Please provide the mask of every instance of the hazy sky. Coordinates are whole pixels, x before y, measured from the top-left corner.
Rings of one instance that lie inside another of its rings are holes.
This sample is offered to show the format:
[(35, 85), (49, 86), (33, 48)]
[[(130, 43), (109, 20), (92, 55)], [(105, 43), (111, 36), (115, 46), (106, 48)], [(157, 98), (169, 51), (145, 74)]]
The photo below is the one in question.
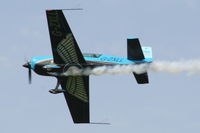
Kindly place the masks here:
[(0, 132), (3, 133), (72, 133), (126, 133), (200, 133), (200, 86), (199, 88), (200, 75), (187, 76), (186, 72), (174, 75), (163, 73), (149, 73), (150, 85), (137, 85), (132, 74), (126, 75), (117, 75), (91, 76), (90, 80), (91, 118), (91, 122), (108, 122), (112, 125), (77, 125), (73, 124), (69, 111), (62, 94), (52, 95), (47, 91), (54, 88), (57, 81), (53, 78), (43, 77), (33, 73), (33, 81), (32, 85), (28, 85), (28, 71), (22, 67), (26, 60), (36, 56), (40, 56), (51, 55), (51, 50), (45, 11), (46, 9), (75, 8), (84, 8), (84, 11), (64, 11), (65, 15), (78, 42), (82, 52), (89, 52), (109, 54), (119, 56), (126, 57), (126, 37), (139, 37), (142, 45), (153, 47), (154, 60), (168, 60), (173, 61), (180, 60), (199, 59), (200, 39), (200, 1), (196, 0), (126, 0), (59, 0), (55, 1), (51, 0), (2, 0), (0, 3), (1, 13), (0, 38), (1, 42), (0, 55), (1, 74), (0, 79), (1, 83), (0, 104)]

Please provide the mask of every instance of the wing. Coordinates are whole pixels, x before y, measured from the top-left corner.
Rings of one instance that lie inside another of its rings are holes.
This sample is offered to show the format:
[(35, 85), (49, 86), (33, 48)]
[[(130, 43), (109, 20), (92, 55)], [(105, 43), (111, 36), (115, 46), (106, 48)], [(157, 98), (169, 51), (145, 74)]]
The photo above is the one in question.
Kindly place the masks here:
[(74, 62), (72, 63), (77, 63), (81, 64), (82, 63), (86, 63), (80, 50), (73, 34), (66, 19), (65, 18), (63, 13), (62, 10), (47, 10), (46, 12), (47, 16), (47, 20), (48, 24), (50, 37), (53, 55), (54, 61), (54, 63), (59, 64), (64, 64)]
[(66, 91), (64, 94), (65, 98), (69, 108), (71, 115), (73, 119), (74, 123), (90, 123), (89, 106), (89, 76), (68, 76), (70, 77), (66, 77), (61, 80), (61, 85), (63, 90), (67, 90)]

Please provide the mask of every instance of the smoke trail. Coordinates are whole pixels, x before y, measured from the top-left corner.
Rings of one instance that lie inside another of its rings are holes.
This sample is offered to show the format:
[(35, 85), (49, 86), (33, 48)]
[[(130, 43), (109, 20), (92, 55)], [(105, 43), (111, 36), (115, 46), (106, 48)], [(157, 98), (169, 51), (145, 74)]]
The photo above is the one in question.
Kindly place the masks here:
[(200, 73), (200, 60), (190, 60), (186, 61), (182, 60), (183, 61), (155, 61), (151, 63), (139, 64), (120, 65), (112, 66), (105, 66), (97, 67), (93, 69), (89, 68), (83, 69), (79, 69), (71, 67), (67, 72), (63, 73), (63, 76), (76, 75), (95, 75), (112, 74), (125, 74), (134, 72), (138, 74), (139, 74), (143, 73), (147, 71), (154, 72), (164, 72), (173, 74), (177, 73), (184, 72), (188, 73), (189, 75), (193, 74)]
[(156, 61), (151, 64), (148, 70), (154, 72), (165, 72), (173, 74), (177, 73), (184, 72), (188, 73), (189, 75), (194, 74), (200, 73), (200, 60), (190, 60), (184, 61), (186, 60), (183, 60), (179, 61), (171, 61), (173, 62), (167, 61)]

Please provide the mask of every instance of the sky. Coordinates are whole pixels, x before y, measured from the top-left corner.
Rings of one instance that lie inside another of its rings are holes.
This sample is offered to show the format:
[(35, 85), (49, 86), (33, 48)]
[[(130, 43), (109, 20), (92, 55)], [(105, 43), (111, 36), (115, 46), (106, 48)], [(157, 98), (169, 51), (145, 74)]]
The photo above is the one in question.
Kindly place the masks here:
[(200, 103), (199, 74), (189, 76), (185, 73), (172, 74), (161, 72), (149, 72), (150, 84), (146, 85), (137, 85), (132, 74), (93, 76), (90, 77), (90, 100), (91, 121), (111, 123), (110, 125), (73, 124), (69, 111), (62, 94), (53, 95), (47, 91), (54, 88), (57, 81), (53, 78), (39, 76), (33, 73), (33, 80), (31, 85), (28, 84), (28, 71), (21, 66), (32, 57), (52, 55), (45, 11), (47, 9), (78, 8), (83, 8), (83, 11), (63, 11), (70, 25), (82, 52), (101, 53), (116, 56), (126, 57), (126, 37), (139, 37), (142, 46), (152, 46), (154, 60), (163, 61), (173, 61), (199, 59), (200, 29), (200, 1), (196, 0), (152, 0), (148, 1), (142, 0), (103, 0), (99, 1), (95, 0), (59, 0), (55, 1), (49, 0), (17, 0), (2, 0), (0, 3), (1, 13), (0, 11), (1, 20), (0, 31), (1, 39), (0, 57), (1, 73), (0, 80), (1, 84), (0, 103), (0, 133), (7, 133), (13, 132), (18, 133), (41, 133), (45, 132), (52, 133), (80, 132), (93, 133), (128, 133), (132, 132), (139, 133), (200, 133)]

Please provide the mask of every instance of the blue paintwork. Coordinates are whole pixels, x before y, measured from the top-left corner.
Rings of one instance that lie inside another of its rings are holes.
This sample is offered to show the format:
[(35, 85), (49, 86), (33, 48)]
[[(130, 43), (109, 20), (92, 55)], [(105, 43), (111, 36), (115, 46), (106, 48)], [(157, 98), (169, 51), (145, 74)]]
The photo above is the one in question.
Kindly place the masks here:
[[(145, 57), (145, 59), (141, 60), (137, 61), (139, 60), (129, 60), (126, 58), (119, 57), (107, 55), (102, 55), (94, 57), (92, 56), (86, 56), (85, 54), (84, 58), (87, 62), (88, 61), (100, 62), (105, 63), (103, 62), (110, 63), (123, 64), (138, 63), (152, 62), (153, 61), (152, 52), (152, 48), (150, 47), (142, 47), (142, 50)], [(30, 63), (31, 63), (31, 68), (34, 69), (36, 64), (45, 60), (50, 60), (54, 58), (51, 56), (41, 56), (39, 57), (33, 57)], [(61, 68), (55, 64), (50, 64), (45, 66), (43, 67)], [(137, 38), (131, 37), (127, 38), (130, 39), (135, 39)]]
[(87, 61), (91, 61), (104, 62), (112, 63), (121, 64), (137, 63), (140, 63), (151, 62), (154, 60), (151, 58), (146, 58), (143, 60), (138, 61), (136, 60), (129, 60), (126, 58), (112, 56), (106, 55), (102, 55), (98, 58), (92, 57), (85, 57), (83, 58)]
[[(138, 61), (139, 60), (129, 60), (126, 58), (119, 57), (106, 55), (101, 55), (101, 56), (97, 58), (95, 57), (85, 57), (83, 58), (87, 61), (90, 61), (103, 62), (101, 63), (105, 62), (110, 63), (123, 64), (138, 63), (152, 62), (154, 60), (151, 58), (146, 58), (142, 60)], [(54, 58), (51, 56), (42, 56), (40, 57), (34, 57), (32, 58), (30, 64), (31, 62), (31, 68), (34, 69), (35, 69), (35, 66), (36, 64), (45, 60), (49, 60)], [(60, 68), (59, 66), (55, 65), (47, 65), (43, 67), (47, 67)]]
[(137, 39), (139, 38), (131, 37), (126, 38), (129, 39)]
[(35, 65), (40, 62), (46, 60), (54, 58), (51, 56), (41, 56), (39, 57), (34, 57), (32, 58), (30, 63), (31, 65), (31, 69), (35, 69)]

